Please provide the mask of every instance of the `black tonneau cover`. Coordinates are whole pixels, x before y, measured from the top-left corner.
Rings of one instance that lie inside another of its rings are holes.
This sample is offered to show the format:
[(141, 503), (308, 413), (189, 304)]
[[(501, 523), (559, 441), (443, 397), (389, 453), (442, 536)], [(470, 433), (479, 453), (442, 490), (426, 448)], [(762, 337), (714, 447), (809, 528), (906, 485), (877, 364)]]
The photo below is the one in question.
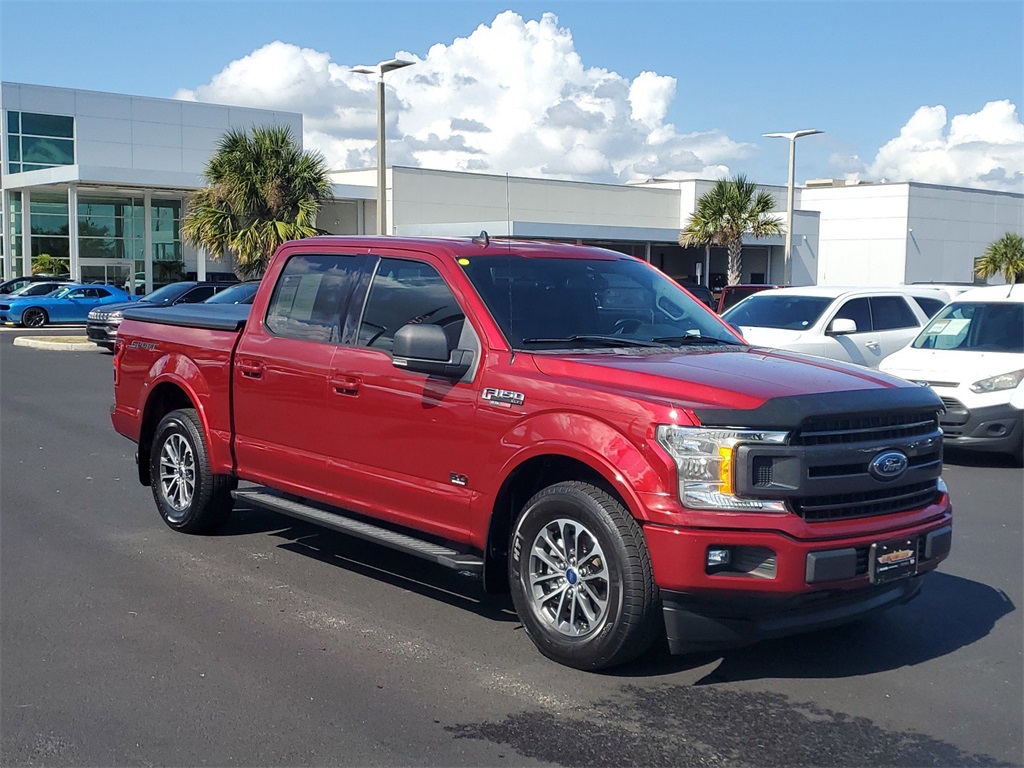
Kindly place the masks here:
[(163, 308), (138, 306), (126, 309), (123, 315), (125, 319), (135, 320), (166, 325), (238, 332), (245, 326), (251, 305), (219, 304), (208, 304), (199, 303), (179, 305)]

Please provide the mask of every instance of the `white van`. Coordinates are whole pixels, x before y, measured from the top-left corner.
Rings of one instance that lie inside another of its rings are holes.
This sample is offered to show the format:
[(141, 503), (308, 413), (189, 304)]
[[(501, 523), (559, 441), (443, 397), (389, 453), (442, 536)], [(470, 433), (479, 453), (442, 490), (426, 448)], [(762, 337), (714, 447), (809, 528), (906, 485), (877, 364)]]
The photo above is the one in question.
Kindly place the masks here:
[(945, 404), (946, 411), (940, 420), (946, 445), (1009, 453), (1020, 462), (1024, 455), (1024, 283), (974, 289), (958, 296), (937, 314), (911, 344), (881, 361), (880, 370), (931, 386)]

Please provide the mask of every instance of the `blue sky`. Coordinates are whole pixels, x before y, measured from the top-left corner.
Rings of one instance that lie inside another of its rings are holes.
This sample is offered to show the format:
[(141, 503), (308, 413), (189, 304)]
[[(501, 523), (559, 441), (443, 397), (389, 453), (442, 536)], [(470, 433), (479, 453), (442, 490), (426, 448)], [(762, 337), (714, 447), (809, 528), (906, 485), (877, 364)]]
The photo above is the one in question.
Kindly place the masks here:
[[(338, 1), (132, 2), (3, 0), (0, 10), (0, 61), (3, 80), (161, 97), (181, 97), (273, 107), (274, 94), (259, 90), (267, 71), (300, 68), (305, 102), (282, 85), (280, 107), (306, 112), (307, 143), (325, 152), (336, 167), (372, 164), (372, 91), (337, 70), (406, 53), (424, 63), (388, 77), (393, 162), (615, 181), (644, 177), (745, 173), (763, 183), (785, 183), (788, 149), (784, 141), (760, 138), (764, 132), (816, 127), (827, 133), (799, 141), (797, 178), (898, 175), (917, 180), (1021, 190), (1024, 150), (1018, 110), (1024, 95), (1024, 3), (1014, 2), (616, 2), (342, 2)], [(450, 73), (489, 79), (500, 91), (477, 87), (424, 98), (408, 71), (443, 82)], [(310, 116), (328, 102), (338, 104), (348, 120)], [(565, 72), (556, 59), (568, 51), (579, 57), (577, 70)], [(482, 127), (460, 135), (446, 121), (451, 118)], [(326, 55), (314, 63), (297, 57), (301, 48)], [(264, 55), (223, 75), (226, 68), (258, 51)], [(506, 129), (511, 115), (528, 124), (519, 133)], [(314, 90), (329, 70), (335, 72), (330, 88)], [(553, 31), (561, 36), (548, 56), (542, 55)], [(498, 100), (499, 94), (524, 88), (521, 98)], [(481, 25), (495, 28), (491, 36), (472, 35)], [(553, 90), (548, 100), (535, 96), (546, 83)], [(554, 55), (550, 77), (542, 70)], [(645, 71), (660, 78), (637, 79)]]

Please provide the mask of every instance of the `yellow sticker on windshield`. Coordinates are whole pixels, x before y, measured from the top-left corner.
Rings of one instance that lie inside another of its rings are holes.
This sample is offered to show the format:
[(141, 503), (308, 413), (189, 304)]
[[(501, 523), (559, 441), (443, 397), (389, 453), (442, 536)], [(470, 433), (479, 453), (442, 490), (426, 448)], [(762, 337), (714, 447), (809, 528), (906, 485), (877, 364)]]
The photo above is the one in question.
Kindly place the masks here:
[(460, 258), (457, 260), (458, 264), (462, 266), (466, 266), (470, 265), (470, 260), (466, 258)]

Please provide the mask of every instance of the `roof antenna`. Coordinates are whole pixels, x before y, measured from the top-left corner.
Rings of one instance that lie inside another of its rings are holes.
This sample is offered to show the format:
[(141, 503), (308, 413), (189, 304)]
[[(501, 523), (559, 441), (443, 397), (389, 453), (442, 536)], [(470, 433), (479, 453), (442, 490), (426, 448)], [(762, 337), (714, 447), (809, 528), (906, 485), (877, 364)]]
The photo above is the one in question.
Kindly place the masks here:
[(486, 230), (481, 230), (480, 234), (472, 238), (472, 242), (479, 245), (488, 246), (490, 242), (490, 238)]

